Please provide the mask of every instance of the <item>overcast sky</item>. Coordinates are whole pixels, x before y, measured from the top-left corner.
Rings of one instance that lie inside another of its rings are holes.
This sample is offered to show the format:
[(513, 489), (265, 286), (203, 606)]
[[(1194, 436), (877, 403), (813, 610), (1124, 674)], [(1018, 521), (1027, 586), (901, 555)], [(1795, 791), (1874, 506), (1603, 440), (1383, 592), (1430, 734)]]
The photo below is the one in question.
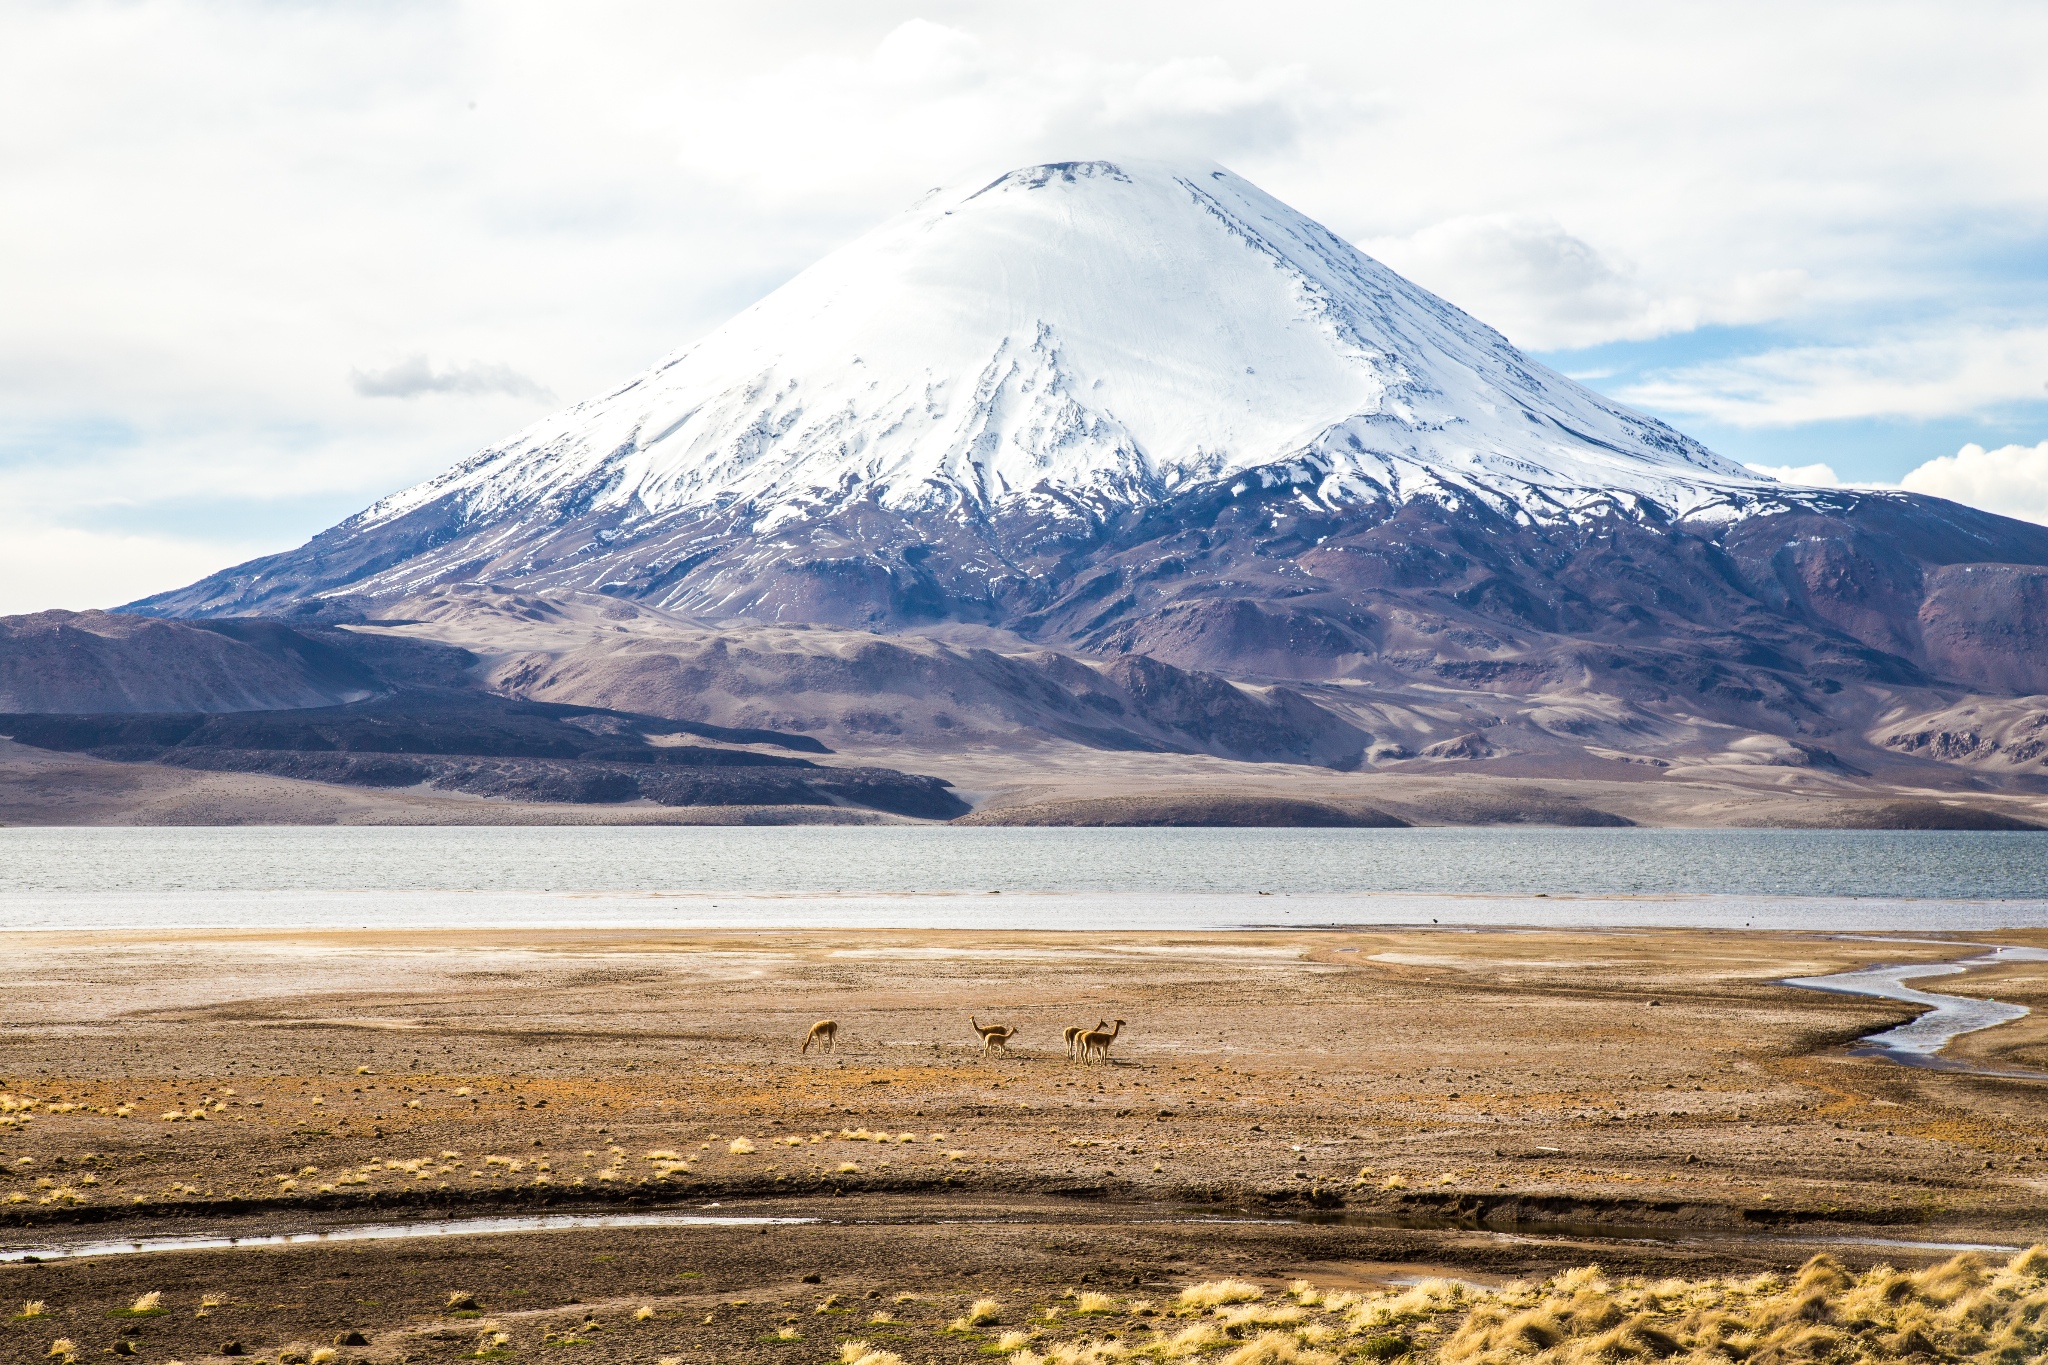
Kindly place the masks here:
[(280, 549), (686, 343), (933, 185), (1037, 160), (1191, 153), (1220, 160), (1586, 383), (1661, 416), (1735, 458), (1827, 479), (1893, 482), (2048, 521), (2048, 4), (1390, 4), (1368, 3), (749, 3), (41, 3), (0, 4), (0, 611), (112, 605)]

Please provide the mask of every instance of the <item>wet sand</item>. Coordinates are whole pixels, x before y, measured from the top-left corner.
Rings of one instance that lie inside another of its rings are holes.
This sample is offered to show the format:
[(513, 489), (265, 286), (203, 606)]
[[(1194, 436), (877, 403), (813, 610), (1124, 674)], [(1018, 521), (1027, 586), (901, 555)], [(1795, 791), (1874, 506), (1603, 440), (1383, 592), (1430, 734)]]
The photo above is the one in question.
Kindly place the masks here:
[[(809, 932), (12, 934), (0, 1090), (37, 1101), (0, 1128), (0, 1246), (546, 1212), (710, 1212), (823, 1220), (771, 1226), (612, 1228), (170, 1253), (0, 1266), (0, 1301), (43, 1299), (87, 1355), (138, 1329), (145, 1358), (198, 1361), (230, 1339), (273, 1361), (280, 1346), (362, 1332), (346, 1359), (453, 1359), (476, 1350), (476, 1318), (447, 1316), (449, 1293), (475, 1294), (486, 1316), (536, 1312), (531, 1331), (582, 1333), (577, 1360), (825, 1358), (855, 1335), (921, 1359), (980, 1359), (983, 1341), (943, 1330), (970, 1297), (999, 1293), (1043, 1307), (1082, 1282), (1148, 1293), (1218, 1273), (1335, 1285), (1444, 1270), (1498, 1279), (1587, 1262), (1683, 1274), (1796, 1265), (1820, 1242), (1859, 1238), (2022, 1245), (2048, 1233), (2048, 1086), (1909, 1068), (1848, 1054), (1848, 1042), (1912, 1016), (1912, 1007), (1776, 984), (1880, 963), (1957, 961), (1981, 950), (1952, 944), (1755, 933), (1455, 931), (1164, 934)], [(2047, 1005), (2043, 964), (2019, 962), (1922, 986)], [(1959, 1053), (2040, 1064), (2040, 1013), (1954, 1044)], [(1061, 1026), (1125, 1018), (1109, 1065), (1080, 1067), (1061, 1055)], [(981, 1061), (968, 1015), (1018, 1026), (1011, 1056)], [(796, 1052), (809, 1023), (829, 1016), (842, 1026), (836, 1055)], [(52, 1336), (46, 1321), (0, 1322), (0, 1354)], [(176, 1310), (139, 1320), (105, 1316), (151, 1288)], [(1843, 1258), (1903, 1262), (1928, 1253), (1848, 1242)], [(1954, 937), (2048, 947), (2040, 932)], [(767, 1344), (792, 1316), (805, 1345)]]

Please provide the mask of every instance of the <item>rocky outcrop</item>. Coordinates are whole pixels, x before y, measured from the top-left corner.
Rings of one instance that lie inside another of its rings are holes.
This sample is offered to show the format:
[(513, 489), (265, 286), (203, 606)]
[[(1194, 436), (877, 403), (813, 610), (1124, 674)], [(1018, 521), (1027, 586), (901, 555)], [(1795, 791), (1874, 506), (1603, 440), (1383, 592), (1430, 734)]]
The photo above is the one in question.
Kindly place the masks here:
[(1952, 706), (1915, 714), (1890, 715), (1868, 735), (1870, 742), (1890, 751), (1995, 772), (2024, 772), (2048, 775), (2048, 695), (2011, 698), (1973, 697)]

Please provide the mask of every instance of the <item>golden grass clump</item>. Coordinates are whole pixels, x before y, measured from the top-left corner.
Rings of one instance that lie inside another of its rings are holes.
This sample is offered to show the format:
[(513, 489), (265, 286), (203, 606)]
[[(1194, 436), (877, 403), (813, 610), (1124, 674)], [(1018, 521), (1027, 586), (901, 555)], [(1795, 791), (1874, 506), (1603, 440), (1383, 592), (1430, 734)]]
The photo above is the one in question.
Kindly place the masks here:
[(1076, 1313), (1083, 1315), (1112, 1313), (1116, 1311), (1116, 1301), (1109, 1295), (1094, 1291), (1084, 1291), (1077, 1296)]
[(643, 1305), (635, 1311), (633, 1316), (635, 1321), (648, 1321), (655, 1318), (656, 1312), (651, 1306)]
[(74, 1358), (77, 1350), (75, 1342), (68, 1338), (58, 1338), (53, 1341), (46, 1353), (46, 1357), (69, 1360)]
[(729, 1153), (735, 1155), (753, 1154), (757, 1149), (755, 1144), (743, 1137), (733, 1138), (728, 1147)]
[(1268, 1331), (1219, 1358), (1220, 1365), (1337, 1365), (1339, 1357), (1328, 1352), (1304, 1345), (1294, 1333)]
[(1165, 1359), (1182, 1359), (1199, 1354), (1223, 1339), (1221, 1333), (1211, 1324), (1205, 1322), (1195, 1324), (1157, 1343), (1155, 1350)]
[(1566, 1273), (1538, 1287), (1516, 1286), (1475, 1296), (1474, 1307), (1436, 1352), (1443, 1365), (1572, 1365), (1579, 1361), (1684, 1356), (1765, 1360), (1803, 1359), (1882, 1360), (1916, 1356), (1993, 1365), (2041, 1358), (2048, 1350), (2048, 1255), (2029, 1250), (1995, 1272), (1972, 1253), (1910, 1275), (1882, 1265), (1856, 1276), (1827, 1255), (1812, 1257), (1788, 1283), (1771, 1275), (1744, 1281), (1609, 1283), (1590, 1267)]
[(840, 1365), (904, 1365), (902, 1358), (895, 1353), (875, 1348), (867, 1342), (860, 1339), (842, 1343), (839, 1354)]
[(152, 1313), (162, 1311), (161, 1305), (162, 1297), (161, 1291), (148, 1291), (133, 1300), (128, 1311), (135, 1314)]
[(974, 1301), (963, 1315), (949, 1324), (950, 1331), (969, 1331), (979, 1327), (999, 1323), (1002, 1315), (1002, 1306), (999, 1301), (989, 1298), (982, 1298)]
[[(1542, 1282), (1488, 1288), (1440, 1279), (1378, 1292), (1324, 1291), (1298, 1280), (1283, 1301), (1265, 1302), (1258, 1286), (1230, 1279), (1190, 1285), (1178, 1296), (1177, 1312), (1202, 1320), (1141, 1346), (1111, 1335), (1029, 1349), (1027, 1333), (1007, 1332), (988, 1352), (1009, 1355), (1009, 1365), (1099, 1365), (1124, 1360), (1201, 1361), (1206, 1365), (1333, 1365), (1337, 1362), (1407, 1362), (1411, 1365), (1728, 1365), (1785, 1365), (1800, 1361), (1855, 1365), (1925, 1359), (1972, 1365), (2018, 1365), (2048, 1358), (2048, 1247), (2033, 1247), (1997, 1267), (1970, 1253), (1913, 1273), (1880, 1266), (1858, 1275), (1828, 1256), (1815, 1256), (1789, 1278), (1768, 1274), (1738, 1280), (1611, 1280), (1596, 1265), (1571, 1269)], [(1073, 1295), (1083, 1316), (1109, 1296)], [(978, 1325), (963, 1317), (954, 1329)]]
[(1250, 1303), (1235, 1307), (1219, 1307), (1216, 1311), (1215, 1320), (1226, 1333), (1233, 1333), (1247, 1326), (1292, 1326), (1303, 1322), (1306, 1317), (1305, 1309), (1293, 1304), (1272, 1305)]
[(44, 1316), (46, 1312), (46, 1303), (41, 1300), (29, 1300), (24, 1303), (23, 1311), (19, 1316), (25, 1319)]
[(1224, 1279), (1188, 1286), (1179, 1293), (1178, 1302), (1184, 1307), (1202, 1309), (1228, 1304), (1256, 1301), (1264, 1295), (1258, 1286), (1242, 1281)]

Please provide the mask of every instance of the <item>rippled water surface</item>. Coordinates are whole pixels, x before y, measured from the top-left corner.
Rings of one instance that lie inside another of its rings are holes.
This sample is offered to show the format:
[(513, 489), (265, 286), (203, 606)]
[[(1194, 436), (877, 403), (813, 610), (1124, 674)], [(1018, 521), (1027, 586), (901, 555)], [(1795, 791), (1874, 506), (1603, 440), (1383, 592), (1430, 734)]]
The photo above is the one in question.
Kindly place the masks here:
[(1771, 928), (1958, 929), (2048, 924), (2048, 835), (1972, 832), (1470, 829), (1364, 830), (1109, 830), (888, 827), (656, 828), (282, 828), (0, 829), (0, 926), (15, 928), (439, 924), (708, 926), (851, 925), (1158, 928), (1331, 923), (1645, 924)]
[(1993, 832), (1473, 829), (1346, 830), (1058, 829), (867, 827), (213, 828), (0, 829), (0, 891), (339, 890), (707, 891), (776, 892), (1104, 891), (1701, 894), (2004, 898), (2048, 896), (2048, 835)]

